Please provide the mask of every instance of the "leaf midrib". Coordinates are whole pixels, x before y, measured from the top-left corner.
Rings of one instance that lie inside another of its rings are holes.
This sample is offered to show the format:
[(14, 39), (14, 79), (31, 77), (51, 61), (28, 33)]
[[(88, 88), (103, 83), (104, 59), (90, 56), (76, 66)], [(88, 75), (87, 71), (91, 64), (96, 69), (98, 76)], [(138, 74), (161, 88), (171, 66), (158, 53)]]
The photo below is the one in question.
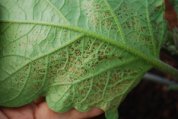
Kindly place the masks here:
[(13, 20), (0, 20), (0, 23), (5, 23), (22, 24), (29, 24), (38, 25), (49, 26), (54, 27), (61, 28), (69, 30), (80, 33), (84, 34), (86, 36), (103, 41), (110, 44), (115, 46), (119, 48), (120, 49), (125, 50), (127, 52), (131, 53), (133, 55), (138, 57), (142, 59), (147, 63), (164, 72), (166, 72), (172, 74), (174, 76), (178, 77), (178, 71), (174, 68), (167, 64), (159, 60), (157, 57), (148, 55), (148, 54), (143, 53), (132, 47), (127, 44), (120, 43), (116, 40), (109, 38), (106, 37), (101, 35), (94, 32), (88, 31), (90, 30), (83, 29), (77, 26), (67, 25), (62, 25), (53, 23), (37, 21), (31, 21)]

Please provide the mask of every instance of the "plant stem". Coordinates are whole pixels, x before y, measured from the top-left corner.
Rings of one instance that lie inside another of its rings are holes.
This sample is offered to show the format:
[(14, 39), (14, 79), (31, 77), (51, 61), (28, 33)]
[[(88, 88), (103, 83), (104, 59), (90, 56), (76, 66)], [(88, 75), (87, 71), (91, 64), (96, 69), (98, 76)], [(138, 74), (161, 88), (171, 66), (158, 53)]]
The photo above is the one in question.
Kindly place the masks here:
[(178, 79), (178, 70), (170, 65), (167, 64), (160, 60), (156, 59), (154, 59), (154, 63), (153, 63), (155, 67), (155, 68), (159, 69), (159, 70), (172, 75), (173, 76), (177, 79)]

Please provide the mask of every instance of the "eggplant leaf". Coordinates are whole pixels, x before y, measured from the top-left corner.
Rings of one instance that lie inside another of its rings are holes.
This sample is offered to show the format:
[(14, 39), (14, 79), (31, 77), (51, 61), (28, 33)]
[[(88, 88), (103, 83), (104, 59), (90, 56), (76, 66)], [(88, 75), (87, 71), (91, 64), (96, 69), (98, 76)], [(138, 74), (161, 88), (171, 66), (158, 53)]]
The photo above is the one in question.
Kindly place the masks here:
[(155, 67), (177, 76), (177, 71), (159, 60), (159, 51), (164, 41), (165, 23), (163, 19), (163, 10), (164, 12), (163, 0), (0, 0), (0, 87), (0, 105), (8, 107), (18, 107), (29, 103), (41, 96), (45, 96), (49, 107), (55, 111), (64, 112), (72, 108), (75, 108), (80, 111), (86, 111), (93, 107), (97, 107), (107, 111), (107, 118), (118, 118), (112, 115), (114, 111), (108, 111), (116, 109), (129, 91), (139, 82), (141, 78), (150, 68)]

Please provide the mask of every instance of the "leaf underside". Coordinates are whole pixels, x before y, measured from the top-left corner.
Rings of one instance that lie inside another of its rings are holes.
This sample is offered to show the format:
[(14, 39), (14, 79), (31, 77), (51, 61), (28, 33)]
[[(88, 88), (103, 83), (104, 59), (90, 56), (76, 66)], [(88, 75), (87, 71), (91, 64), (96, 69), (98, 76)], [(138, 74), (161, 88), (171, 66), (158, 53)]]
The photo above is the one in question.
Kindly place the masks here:
[(163, 17), (163, 11), (162, 0), (75, 0), (1, 0), (0, 3), (0, 87), (0, 106), (17, 107), (28, 103), (41, 96), (45, 96), (48, 104), (51, 109), (62, 112), (75, 108), (80, 111), (86, 111), (93, 107), (101, 108), (105, 111), (116, 108), (129, 91), (139, 82), (144, 73), (152, 67), (150, 63), (145, 61), (143, 55), (147, 57), (158, 58), (160, 49), (163, 42), (165, 27)]

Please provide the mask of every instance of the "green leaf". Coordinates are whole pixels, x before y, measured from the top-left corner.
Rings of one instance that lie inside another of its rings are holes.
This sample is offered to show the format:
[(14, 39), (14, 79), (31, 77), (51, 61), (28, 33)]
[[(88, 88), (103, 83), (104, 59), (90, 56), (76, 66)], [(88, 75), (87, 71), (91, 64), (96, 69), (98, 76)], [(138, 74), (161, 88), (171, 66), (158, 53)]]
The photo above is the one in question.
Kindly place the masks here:
[(1, 0), (0, 3), (0, 66), (0, 106), (17, 107), (31, 102), (40, 96), (45, 96), (48, 104), (51, 109), (62, 112), (75, 108), (80, 111), (86, 111), (93, 107), (97, 107), (106, 111), (111, 109), (117, 107), (129, 91), (138, 83), (145, 72), (154, 67), (177, 76), (177, 70), (162, 62), (158, 59), (160, 49), (164, 41), (165, 23), (163, 19), (163, 6), (162, 0), (109, 0)]

